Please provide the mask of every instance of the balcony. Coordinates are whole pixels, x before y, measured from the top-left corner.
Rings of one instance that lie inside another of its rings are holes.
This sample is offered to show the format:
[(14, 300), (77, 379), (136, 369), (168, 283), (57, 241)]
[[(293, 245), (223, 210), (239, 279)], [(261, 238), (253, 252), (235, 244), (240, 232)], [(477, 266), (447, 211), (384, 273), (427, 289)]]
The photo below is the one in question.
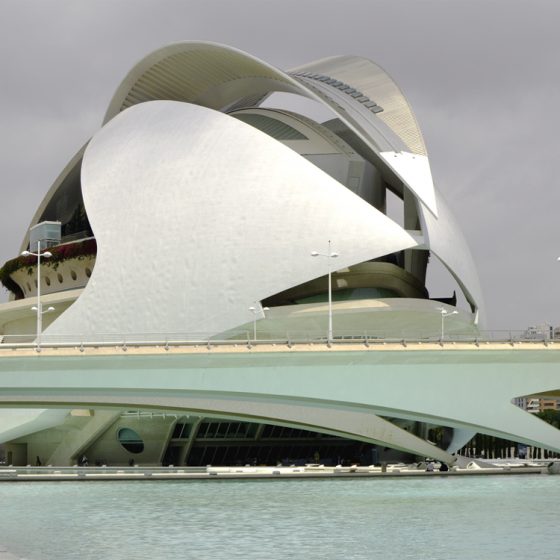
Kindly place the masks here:
[[(70, 290), (79, 289), (85, 287), (93, 271), (95, 264), (97, 248), (95, 239), (91, 237), (54, 246), (49, 248), (52, 257), (41, 261), (41, 294), (45, 295)], [(22, 299), (37, 296), (38, 276), (36, 257), (30, 256), (26, 257), (20, 256), (7, 262), (0, 270), (0, 280), (6, 289), (11, 292), (13, 299)]]

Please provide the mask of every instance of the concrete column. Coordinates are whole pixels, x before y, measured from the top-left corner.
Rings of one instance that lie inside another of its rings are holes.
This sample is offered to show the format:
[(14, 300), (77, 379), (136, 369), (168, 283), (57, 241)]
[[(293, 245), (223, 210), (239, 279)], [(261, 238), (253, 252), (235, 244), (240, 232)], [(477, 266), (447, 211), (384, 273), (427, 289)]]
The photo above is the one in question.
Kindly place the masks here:
[(181, 450), (179, 454), (178, 460), (179, 466), (183, 466), (187, 464), (189, 454), (196, 439), (200, 425), (203, 419), (202, 417), (198, 417), (193, 424), (190, 433), (189, 438)]

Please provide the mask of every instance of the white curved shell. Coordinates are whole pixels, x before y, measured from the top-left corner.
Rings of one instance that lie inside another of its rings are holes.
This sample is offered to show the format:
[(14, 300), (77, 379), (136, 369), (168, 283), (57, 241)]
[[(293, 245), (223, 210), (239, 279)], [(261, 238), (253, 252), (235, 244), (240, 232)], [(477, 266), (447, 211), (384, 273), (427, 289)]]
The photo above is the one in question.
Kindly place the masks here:
[(417, 242), (394, 222), (296, 153), (249, 125), (215, 111), (186, 103), (158, 101), (134, 106), (114, 118), (93, 138), (85, 152), (82, 170), (82, 187), (85, 206), (98, 244), (97, 262), (92, 278), (76, 303), (49, 327), (48, 334), (90, 333), (139, 333), (159, 332), (213, 335), (247, 322), (253, 317), (248, 308), (264, 298), (327, 273), (329, 259), (311, 258), (311, 250), (326, 251), (329, 238), (339, 255), (336, 267), (344, 267), (415, 246)]

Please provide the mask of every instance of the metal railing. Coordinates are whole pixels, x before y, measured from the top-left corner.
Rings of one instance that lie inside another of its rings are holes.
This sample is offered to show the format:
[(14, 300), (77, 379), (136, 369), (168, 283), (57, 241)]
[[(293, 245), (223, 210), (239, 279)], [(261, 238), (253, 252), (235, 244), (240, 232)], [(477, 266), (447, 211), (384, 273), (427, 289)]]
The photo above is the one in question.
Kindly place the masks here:
[(329, 341), (324, 331), (293, 331), (259, 333), (256, 340), (252, 330), (238, 330), (220, 334), (199, 332), (195, 333), (134, 333), (118, 334), (110, 333), (55, 335), (44, 333), (39, 346), (35, 334), (0, 335), (0, 349), (33, 348), (39, 350), (43, 348), (58, 348), (119, 347), (125, 350), (129, 347), (157, 347), (200, 346), (214, 347), (221, 346), (240, 346), (285, 345), (289, 347), (294, 345), (311, 344), (332, 346), (352, 344), (374, 345), (399, 344), (405, 346), (409, 344), (438, 344), (443, 345), (463, 343), (478, 345), (493, 343), (524, 343), (553, 344), (560, 339), (551, 339), (546, 336), (528, 335), (526, 331), (498, 330), (481, 331), (474, 333), (450, 333), (443, 336), (421, 336), (411, 332), (353, 331), (334, 332), (333, 340)]

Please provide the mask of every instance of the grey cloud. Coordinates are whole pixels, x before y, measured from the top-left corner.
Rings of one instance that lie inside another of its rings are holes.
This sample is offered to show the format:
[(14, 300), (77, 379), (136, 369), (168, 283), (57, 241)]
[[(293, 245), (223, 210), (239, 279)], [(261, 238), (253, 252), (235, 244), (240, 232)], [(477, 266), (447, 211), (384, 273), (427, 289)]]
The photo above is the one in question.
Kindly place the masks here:
[(343, 0), (318, 1), (226, 0), (4, 0), (0, 32), (0, 124), (0, 167), (3, 199), (0, 244), (0, 261), (13, 257), (35, 208), (67, 161), (99, 127), (107, 104), (118, 84), (134, 63), (155, 48), (177, 40), (200, 39), (221, 42), (245, 50), (283, 69), (319, 58), (339, 54), (356, 54), (371, 58), (388, 70), (409, 98), (426, 137), (435, 178), (463, 228), (478, 266), (487, 302), (490, 328), (520, 329), (544, 321), (560, 323), (558, 282), (560, 278), (557, 211), (560, 196), (555, 179), (560, 119), (555, 105), (560, 89), (558, 22), (560, 18), (560, 4), (544, 0), (397, 0), (393, 1)]

